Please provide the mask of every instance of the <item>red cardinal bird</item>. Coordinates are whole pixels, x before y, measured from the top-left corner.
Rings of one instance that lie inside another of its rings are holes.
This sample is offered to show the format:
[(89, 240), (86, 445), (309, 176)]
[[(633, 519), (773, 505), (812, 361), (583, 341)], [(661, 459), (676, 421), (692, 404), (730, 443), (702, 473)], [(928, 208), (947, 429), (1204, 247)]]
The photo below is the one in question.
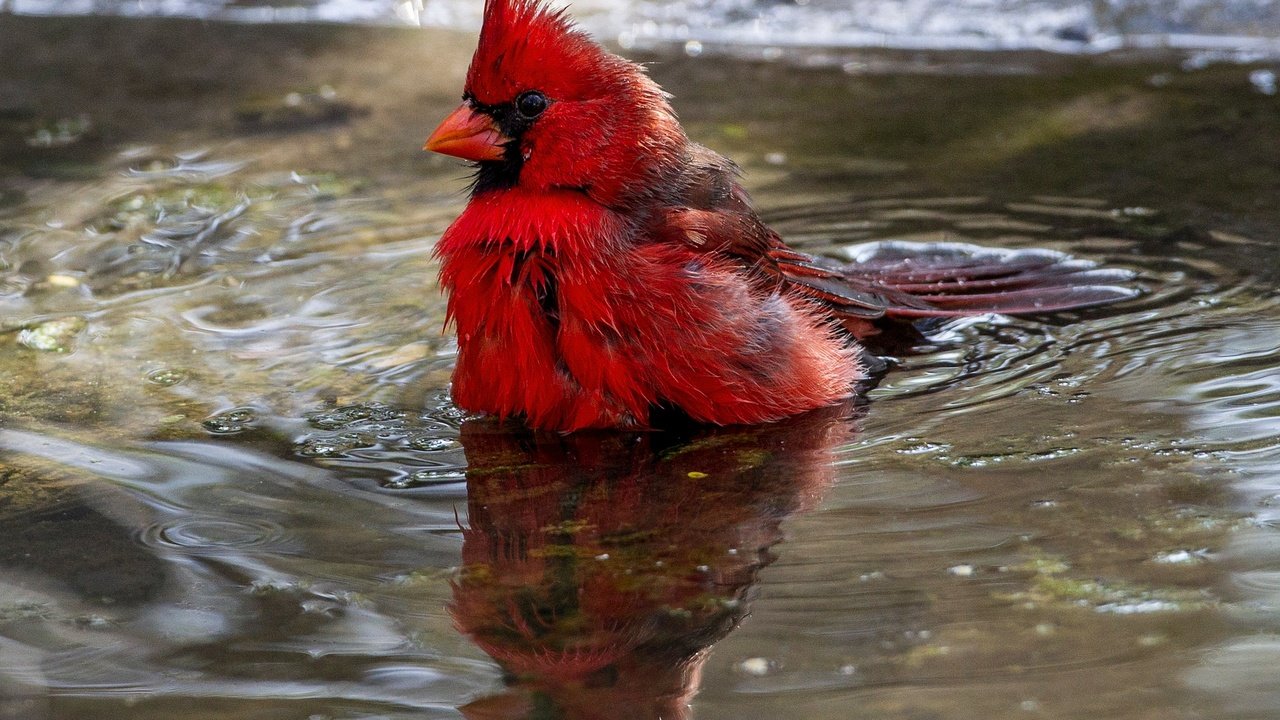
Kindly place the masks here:
[(467, 74), (463, 103), (430, 135), (426, 149), (476, 162), (477, 172), (469, 204), (438, 243), (442, 286), (450, 293), (448, 316), (456, 324), (459, 349), (452, 394), (459, 407), (500, 416), (521, 416), (533, 428), (567, 431), (589, 428), (644, 428), (674, 410), (698, 422), (724, 425), (766, 422), (840, 402), (863, 375), (856, 338), (873, 333), (879, 322), (994, 312), (1045, 312), (1105, 303), (1133, 295), (1128, 288), (1099, 284), (1118, 277), (1056, 253), (1041, 251), (971, 253), (926, 245), (927, 254), (900, 253), (902, 247), (849, 266), (789, 249), (756, 215), (732, 162), (687, 138), (663, 91), (635, 64), (608, 52), (539, 0), (487, 0), (480, 40)]

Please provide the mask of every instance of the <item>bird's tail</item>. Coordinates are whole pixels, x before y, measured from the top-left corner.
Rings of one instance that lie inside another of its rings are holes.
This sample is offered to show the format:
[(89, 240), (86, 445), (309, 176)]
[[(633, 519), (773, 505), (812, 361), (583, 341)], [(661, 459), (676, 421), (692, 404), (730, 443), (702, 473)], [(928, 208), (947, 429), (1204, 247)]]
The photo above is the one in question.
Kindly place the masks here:
[(873, 243), (853, 248), (853, 262), (846, 263), (781, 248), (772, 253), (783, 275), (798, 290), (830, 306), (835, 313), (857, 324), (879, 324), (877, 320), (964, 316), (991, 313), (1017, 315), (1044, 314), (1097, 306), (1133, 298), (1142, 292), (1133, 286), (1134, 274), (1128, 270), (1099, 268), (1096, 264), (1055, 251), (1040, 249), (999, 249), (960, 243), (893, 242)]

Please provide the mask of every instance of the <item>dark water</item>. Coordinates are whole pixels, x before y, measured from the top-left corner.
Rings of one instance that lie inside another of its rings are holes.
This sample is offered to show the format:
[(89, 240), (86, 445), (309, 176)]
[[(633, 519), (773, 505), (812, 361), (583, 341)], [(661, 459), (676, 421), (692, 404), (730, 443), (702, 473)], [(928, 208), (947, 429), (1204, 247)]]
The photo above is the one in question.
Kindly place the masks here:
[[(454, 345), (443, 333), (430, 248), (461, 205), (459, 168), (415, 153), (424, 131), (449, 109), (469, 40), (452, 36), (111, 22), (23, 21), (0, 29), (22, 60), (6, 69), (0, 257), (0, 718), (512, 718), (973, 717), (1260, 718), (1280, 715), (1280, 534), (1280, 300), (1276, 286), (1274, 100), (1251, 89), (1245, 68), (1183, 70), (1175, 59), (1144, 65), (1067, 65), (1024, 75), (892, 75), (870, 80), (783, 67), (685, 61), (658, 67), (693, 135), (742, 159), (760, 208), (784, 235), (805, 248), (846, 256), (860, 243), (896, 239), (1053, 248), (1137, 272), (1147, 295), (1113, 308), (1046, 318), (985, 317), (937, 325), (862, 402), (769, 426), (697, 432), (534, 436), (463, 415), (446, 398)], [(128, 49), (91, 67), (74, 51), (80, 41)], [(40, 44), (41, 32), (64, 37), (63, 55)]]

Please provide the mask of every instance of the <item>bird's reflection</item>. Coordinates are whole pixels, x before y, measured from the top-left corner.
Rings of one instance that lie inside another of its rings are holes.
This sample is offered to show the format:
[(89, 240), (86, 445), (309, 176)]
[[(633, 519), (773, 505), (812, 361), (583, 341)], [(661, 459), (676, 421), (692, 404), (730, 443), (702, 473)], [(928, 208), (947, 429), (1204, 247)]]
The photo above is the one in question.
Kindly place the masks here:
[(854, 434), (850, 409), (826, 410), (776, 425), (682, 433), (615, 433), (560, 435), (518, 433), (483, 421), (464, 424), (462, 437), (468, 460), (469, 527), (464, 530), (463, 567), (454, 585), (452, 611), (457, 626), (504, 669), (506, 691), (462, 706), (467, 718), (684, 718), (710, 647), (734, 629), (747, 612), (759, 570), (774, 560), (771, 548), (781, 540), (780, 522), (815, 505), (833, 480), (832, 450)]

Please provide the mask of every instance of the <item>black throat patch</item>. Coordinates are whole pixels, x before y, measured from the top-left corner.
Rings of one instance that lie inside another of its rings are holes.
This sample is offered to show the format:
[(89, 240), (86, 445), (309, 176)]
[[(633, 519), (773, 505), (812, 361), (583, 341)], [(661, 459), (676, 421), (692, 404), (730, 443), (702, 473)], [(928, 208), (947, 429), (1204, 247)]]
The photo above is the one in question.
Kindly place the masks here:
[(469, 94), (463, 98), (475, 111), (489, 116), (502, 134), (511, 139), (504, 145), (504, 157), (500, 160), (475, 162), (476, 172), (470, 190), (473, 196), (492, 190), (513, 188), (517, 185), (525, 161), (521, 147), (524, 135), (536, 120), (522, 116), (516, 109), (514, 101), (495, 105), (482, 103)]

